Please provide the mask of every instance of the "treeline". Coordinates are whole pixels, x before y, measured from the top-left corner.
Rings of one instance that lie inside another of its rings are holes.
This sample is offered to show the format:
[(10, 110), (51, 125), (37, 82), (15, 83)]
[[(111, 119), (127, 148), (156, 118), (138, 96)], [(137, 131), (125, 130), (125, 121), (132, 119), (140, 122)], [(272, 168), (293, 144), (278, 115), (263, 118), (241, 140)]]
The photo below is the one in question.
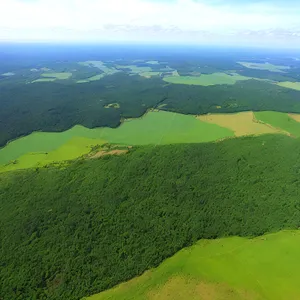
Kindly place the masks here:
[(0, 298), (4, 300), (19, 299), (77, 299), (106, 289), (140, 274), (157, 265), (180, 249), (202, 238), (214, 238), (233, 235), (246, 236), (255, 236), (285, 228), (298, 228), (300, 224), (300, 204), (298, 192), (300, 187), (300, 141), (281, 135), (266, 135), (261, 137), (233, 139), (217, 143), (144, 147), (133, 149), (126, 155), (105, 157), (95, 160), (80, 160), (63, 169), (52, 168), (1, 174), (0, 180)]
[[(29, 84), (8, 84), (0, 86), (0, 146), (5, 145), (8, 141), (23, 135), (29, 134), (33, 131), (64, 131), (77, 124), (91, 128), (104, 126), (117, 127), (123, 118), (134, 118), (142, 116), (148, 109), (156, 107), (160, 104), (166, 104), (162, 109), (187, 114), (224, 113), (252, 110), (257, 111), (272, 110), (276, 111), (300, 113), (300, 92), (280, 87), (270, 83), (253, 80), (238, 82), (234, 85), (198, 86), (167, 84), (159, 78), (146, 79), (140, 76), (129, 76), (122, 73), (104, 77), (98, 81), (81, 84), (76, 84), (66, 81)], [(121, 108), (104, 108), (111, 103), (118, 103)]]
[(233, 85), (198, 86), (182, 85), (170, 84), (167, 88), (167, 98), (161, 103), (166, 105), (162, 109), (181, 113), (190, 114), (223, 113), (229, 113), (252, 110), (257, 111), (270, 111), (289, 112), (300, 113), (300, 91), (283, 88), (271, 83), (255, 80), (249, 80), (245, 81), (239, 81)]

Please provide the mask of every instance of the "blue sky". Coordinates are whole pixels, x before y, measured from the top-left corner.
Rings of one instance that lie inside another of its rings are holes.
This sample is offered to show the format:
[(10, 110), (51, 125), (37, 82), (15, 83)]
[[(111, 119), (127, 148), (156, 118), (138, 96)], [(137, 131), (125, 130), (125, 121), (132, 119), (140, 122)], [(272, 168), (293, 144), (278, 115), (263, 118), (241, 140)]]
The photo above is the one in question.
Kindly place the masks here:
[(0, 40), (11, 41), (56, 41), (66, 42), (71, 41), (92, 42), (123, 41), (194, 44), (241, 45), (279, 47), (300, 47), (300, 0), (294, 0), (209, 0), (54, 0), (1, 0), (0, 19)]

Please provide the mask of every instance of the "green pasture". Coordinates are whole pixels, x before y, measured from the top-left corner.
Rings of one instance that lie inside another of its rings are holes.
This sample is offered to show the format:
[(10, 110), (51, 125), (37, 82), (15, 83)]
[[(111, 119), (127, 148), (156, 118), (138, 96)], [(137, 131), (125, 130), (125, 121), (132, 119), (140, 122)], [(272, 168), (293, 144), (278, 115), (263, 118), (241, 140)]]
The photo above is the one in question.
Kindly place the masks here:
[[(85, 62), (79, 62), (80, 65), (86, 66), (90, 66), (95, 67), (101, 70), (107, 75), (111, 75), (119, 71), (114, 68), (107, 67), (102, 61), (87, 61)], [(96, 79), (94, 80), (99, 80), (97, 79)]]
[(285, 72), (283, 71), (289, 69), (289, 67), (285, 66), (275, 65), (268, 63), (261, 63), (243, 62), (237, 62), (247, 68), (255, 69), (260, 70), (265, 70), (275, 72)]
[(100, 74), (93, 76), (86, 79), (80, 80), (79, 80), (75, 83), (85, 83), (99, 80), (105, 76), (106, 75)]
[(37, 167), (41, 167), (53, 163), (57, 162), (61, 162), (78, 158), (91, 152), (93, 146), (101, 145), (105, 143), (103, 140), (83, 137), (73, 137), (61, 146), (56, 149), (51, 151), (36, 152), (30, 152), (20, 156), (16, 159), (5, 165), (0, 166), (0, 172), (4, 172), (19, 169), (23, 169)]
[(254, 113), (255, 117), (257, 120), (270, 125), (273, 127), (286, 131), (295, 137), (300, 137), (300, 123), (296, 121), (292, 118), (286, 113), (277, 112), (269, 111), (266, 111), (262, 112), (256, 112)]
[(152, 68), (150, 67), (141, 67), (134, 65), (117, 65), (116, 67), (119, 69), (128, 69), (132, 70), (129, 72), (136, 74), (144, 73), (147, 72), (151, 72), (152, 70)]
[(16, 74), (12, 72), (7, 72), (0, 75), (4, 76), (9, 77), (11, 76), (14, 76)]
[(157, 76), (161, 74), (160, 72), (156, 72), (152, 71), (154, 72), (143, 72), (138, 74), (141, 76), (146, 77)]
[(232, 85), (236, 83), (237, 81), (242, 80), (247, 80), (252, 79), (252, 78), (239, 75), (234, 73), (230, 74), (222, 73), (215, 73), (211, 74), (203, 74), (199, 76), (166, 76), (163, 80), (169, 83), (178, 84), (197, 85), (208, 86), (222, 84), (227, 84)]
[(200, 299), (221, 300), (256, 299), (280, 300), (285, 299), (293, 300), (300, 299), (300, 254), (299, 250), (300, 244), (300, 231), (282, 231), (277, 233), (251, 239), (234, 237), (211, 240), (201, 240), (193, 246), (182, 250), (162, 263), (159, 267), (146, 272), (141, 276), (102, 293), (84, 299), (89, 300), (127, 300), (131, 299), (142, 300), (173, 300), (186, 299), (193, 300)]
[(279, 85), (279, 86), (287, 88), (296, 90), (300, 91), (300, 82), (278, 82), (277, 85)]
[(61, 72), (57, 73), (53, 72), (54, 73), (45, 73), (41, 74), (42, 78), (37, 79), (33, 81), (32, 82), (32, 83), (39, 82), (49, 82), (57, 80), (64, 80), (69, 79), (72, 75), (72, 73), (70, 72)]
[(49, 78), (54, 78), (60, 80), (65, 80), (71, 77), (72, 75), (72, 73), (70, 72), (62, 72), (58, 73), (45, 73), (41, 74), (42, 77)]
[(31, 83), (42, 82), (52, 82), (56, 80), (55, 78), (41, 78), (37, 79), (31, 82)]
[(155, 65), (159, 64), (159, 62), (154, 60), (150, 60), (152, 61), (148, 61), (145, 63)]
[[(130, 145), (162, 144), (181, 143), (194, 143), (214, 141), (227, 137), (235, 136), (233, 131), (214, 124), (211, 124), (198, 120), (193, 116), (161, 111), (156, 112), (150, 112), (141, 118), (126, 120), (122, 125), (117, 128), (100, 128), (90, 129), (77, 125), (66, 131), (57, 133), (41, 132), (36, 132), (8, 143), (4, 148), (0, 149), (0, 165), (4, 165), (20, 158), (26, 154), (39, 153), (50, 152), (60, 148), (71, 139), (77, 137), (92, 139), (103, 140), (112, 143)], [(81, 139), (80, 146), (85, 143)]]

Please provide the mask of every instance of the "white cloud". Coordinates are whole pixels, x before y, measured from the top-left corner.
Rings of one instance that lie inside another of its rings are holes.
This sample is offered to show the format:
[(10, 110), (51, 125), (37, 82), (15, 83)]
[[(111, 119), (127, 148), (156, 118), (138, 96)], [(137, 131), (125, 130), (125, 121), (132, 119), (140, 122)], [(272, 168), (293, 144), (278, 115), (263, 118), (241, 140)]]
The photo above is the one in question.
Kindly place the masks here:
[[(239, 39), (248, 32), (257, 33), (258, 38), (263, 32), (270, 37), (269, 33), (273, 32), (272, 37), (276, 42), (276, 35), (274, 30), (281, 30), (288, 33), (299, 32), (300, 24), (300, 3), (292, 6), (278, 6), (267, 3), (230, 5), (222, 1), (218, 4), (205, 1), (182, 0), (172, 1), (129, 0), (5, 0), (1, 0), (0, 13), (0, 40), (83, 40), (87, 41), (122, 40), (177, 41), (179, 37), (184, 42), (204, 42), (209, 37), (210, 41), (216, 40), (230, 36), (230, 40)], [(286, 34), (293, 37), (293, 43), (298, 35)]]

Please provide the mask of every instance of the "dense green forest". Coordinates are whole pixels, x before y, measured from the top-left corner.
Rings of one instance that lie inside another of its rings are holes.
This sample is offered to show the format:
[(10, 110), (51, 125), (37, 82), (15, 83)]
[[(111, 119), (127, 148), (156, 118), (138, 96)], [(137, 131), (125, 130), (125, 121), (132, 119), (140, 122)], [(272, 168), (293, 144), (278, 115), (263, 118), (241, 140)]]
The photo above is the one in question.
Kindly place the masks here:
[(0, 258), (0, 298), (4, 300), (19, 299), (77, 299), (103, 290), (142, 273), (146, 270), (157, 265), (183, 247), (190, 245), (200, 238), (213, 238), (232, 235), (255, 236), (285, 228), (298, 228), (300, 224), (300, 205), (299, 198), (300, 176), (300, 140), (275, 134), (257, 137), (233, 139), (215, 143), (138, 147), (121, 156), (107, 156), (93, 160), (79, 160), (64, 168), (49, 168), (18, 172), (5, 173), (0, 176)]
[[(68, 82), (49, 82), (33, 84), (8, 83), (0, 87), (0, 146), (5, 145), (8, 141), (35, 131), (63, 131), (77, 124), (90, 128), (105, 126), (112, 127), (117, 127), (124, 118), (134, 118), (142, 116), (149, 108), (154, 108), (164, 103), (163, 109), (188, 114), (203, 114), (211, 112), (234, 112), (250, 110), (259, 111), (270, 110), (300, 113), (300, 91), (283, 88), (267, 82), (252, 80), (238, 82), (234, 85), (197, 86), (165, 84), (160, 77), (146, 78), (139, 76), (132, 76), (122, 73), (118, 73), (113, 75), (105, 77), (98, 81), (81, 84), (76, 84)], [(110, 103), (118, 103), (120, 108), (104, 108)]]
[[(34, 84), (10, 84), (0, 87), (0, 146), (5, 144), (8, 141), (17, 137), (28, 134), (34, 131), (63, 131), (77, 124), (90, 128), (105, 126), (112, 127), (117, 127), (120, 123), (122, 118), (132, 117), (133, 118), (142, 116), (148, 108), (155, 106), (164, 99), (165, 92), (162, 87), (162, 81), (158, 78), (150, 79), (146, 79), (140, 76), (130, 76), (121, 73), (111, 76), (107, 76), (100, 81), (81, 84), (56, 83), (50, 82)], [(104, 107), (112, 103), (118, 103), (120, 107), (117, 109)]]
[(172, 85), (168, 86), (168, 91), (167, 98), (161, 103), (166, 104), (162, 109), (183, 113), (192, 114), (203, 114), (211, 112), (220, 112), (230, 113), (250, 110), (257, 111), (270, 111), (289, 112), (300, 113), (300, 92), (280, 87), (270, 83), (254, 80), (248, 80), (246, 81), (239, 81), (233, 85), (219, 85), (203, 87), (204, 86)]

